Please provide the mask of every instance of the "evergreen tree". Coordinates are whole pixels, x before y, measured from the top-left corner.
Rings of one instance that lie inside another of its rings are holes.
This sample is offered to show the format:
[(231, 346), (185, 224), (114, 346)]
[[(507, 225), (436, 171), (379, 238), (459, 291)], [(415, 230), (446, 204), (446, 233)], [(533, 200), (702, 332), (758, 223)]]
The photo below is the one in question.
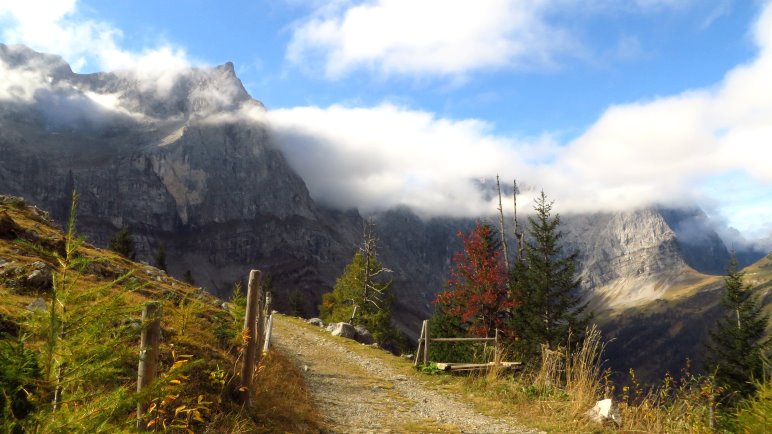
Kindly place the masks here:
[(165, 245), (161, 244), (154, 257), (154, 262), (156, 267), (164, 271), (167, 271), (166, 254)]
[(304, 316), (305, 310), (303, 301), (303, 297), (300, 290), (298, 288), (294, 288), (291, 292), (289, 297), (290, 311), (292, 315), (300, 317)]
[(363, 244), (355, 254), (351, 263), (346, 266), (342, 274), (337, 280), (332, 292), (323, 294), (322, 304), (319, 306), (320, 316), (325, 322), (350, 322), (365, 326), (372, 334), (375, 340), (383, 345), (388, 341), (396, 339), (397, 333), (390, 324), (391, 320), (391, 305), (393, 297), (390, 292), (391, 280), (384, 279), (384, 274), (391, 272), (381, 264), (377, 257), (374, 235), (372, 233), (372, 225), (368, 223), (365, 227)]
[(752, 287), (743, 285), (744, 272), (737, 270), (738, 263), (733, 253), (725, 280), (725, 290), (721, 301), (726, 312), (711, 332), (706, 361), (706, 367), (710, 373), (714, 373), (717, 384), (722, 390), (722, 397), (726, 403), (733, 405), (743, 398), (750, 396), (755, 392), (758, 382), (764, 380), (765, 369), (764, 360), (770, 356), (770, 339), (764, 339), (765, 329), (770, 316), (762, 314), (762, 307), (755, 292)]
[(195, 286), (195, 281), (190, 270), (186, 270), (183, 276), (183, 281), (192, 286)]
[(129, 232), (128, 227), (124, 226), (115, 234), (113, 238), (109, 240), (108, 247), (111, 250), (129, 259), (134, 260), (136, 259), (136, 255), (134, 242)]
[(541, 344), (555, 348), (568, 342), (570, 336), (572, 346), (581, 339), (590, 318), (583, 313), (586, 307), (578, 292), (580, 282), (576, 277), (578, 251), (566, 255), (560, 245), (562, 234), (558, 229), (560, 222), (560, 215), (551, 216), (553, 204), (542, 191), (535, 204), (535, 216), (529, 216), (527, 231), (529, 238), (523, 245), (523, 257), (518, 259), (515, 264), (510, 284), (516, 298), (522, 302), (514, 311), (512, 322), (513, 327), (519, 338), (516, 344), (525, 357), (538, 357)]

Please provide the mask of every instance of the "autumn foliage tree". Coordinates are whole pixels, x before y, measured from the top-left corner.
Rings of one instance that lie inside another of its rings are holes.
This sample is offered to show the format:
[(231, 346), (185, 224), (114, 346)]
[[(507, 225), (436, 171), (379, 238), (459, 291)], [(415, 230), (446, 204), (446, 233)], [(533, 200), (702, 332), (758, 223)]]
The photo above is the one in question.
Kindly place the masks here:
[(514, 302), (510, 296), (507, 285), (507, 273), (493, 227), (479, 223), (468, 235), (459, 232), (458, 236), (463, 240), (463, 251), (456, 252), (453, 258), (453, 267), (445, 290), (437, 295), (435, 302), (438, 311), (443, 317), (435, 320), (443, 321), (465, 330), (467, 334), (474, 336), (492, 336), (496, 329), (504, 328), (507, 315), (514, 306)]

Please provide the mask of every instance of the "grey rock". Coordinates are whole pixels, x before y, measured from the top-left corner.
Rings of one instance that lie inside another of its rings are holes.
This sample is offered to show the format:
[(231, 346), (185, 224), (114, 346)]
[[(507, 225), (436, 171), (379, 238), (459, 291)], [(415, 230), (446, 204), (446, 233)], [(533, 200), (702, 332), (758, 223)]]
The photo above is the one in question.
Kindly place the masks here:
[(31, 311), (36, 311), (45, 310), (49, 307), (43, 298), (36, 298), (31, 302), (27, 305), (27, 309)]
[(611, 422), (617, 426), (621, 426), (622, 420), (616, 403), (611, 399), (606, 398), (597, 402), (594, 407), (589, 410), (585, 413), (589, 419), (597, 423), (602, 424), (607, 422)]
[(51, 272), (47, 269), (35, 269), (28, 275), (25, 280), (27, 286), (33, 288), (42, 290), (46, 290), (52, 288), (52, 276)]
[(319, 327), (324, 327), (324, 325), (323, 321), (319, 318), (312, 318), (307, 321), (310, 324), (315, 325)]
[(351, 324), (342, 322), (331, 324), (332, 328), (331, 332), (332, 336), (338, 336), (353, 339), (356, 337), (357, 333), (356, 329)]
[(356, 333), (354, 339), (358, 342), (368, 345), (373, 344), (374, 340), (371, 333), (363, 326), (357, 324), (354, 328)]

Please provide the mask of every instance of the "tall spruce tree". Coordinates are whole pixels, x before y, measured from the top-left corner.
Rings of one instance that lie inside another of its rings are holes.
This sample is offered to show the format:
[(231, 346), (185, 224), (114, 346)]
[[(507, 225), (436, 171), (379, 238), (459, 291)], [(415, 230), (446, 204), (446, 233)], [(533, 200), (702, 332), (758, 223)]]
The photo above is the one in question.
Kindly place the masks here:
[(551, 213), (553, 204), (542, 191), (540, 196), (536, 198), (535, 207), (536, 214), (528, 218), (527, 234), (529, 239), (523, 244), (523, 255), (515, 263), (510, 284), (514, 297), (521, 302), (514, 310), (512, 319), (514, 332), (518, 335), (517, 346), (525, 357), (537, 358), (542, 344), (547, 345), (552, 348), (565, 344), (571, 339), (572, 345), (581, 340), (590, 318), (585, 314), (586, 304), (582, 302), (579, 292), (580, 281), (576, 278), (578, 252), (564, 253), (561, 244), (562, 233), (558, 230), (560, 223), (559, 214), (552, 217)]
[(711, 338), (706, 359), (706, 367), (710, 373), (715, 374), (717, 384), (723, 389), (721, 396), (726, 404), (732, 405), (753, 394), (756, 389), (756, 382), (764, 380), (765, 370), (764, 360), (770, 357), (770, 339), (764, 339), (765, 329), (770, 317), (763, 314), (762, 307), (753, 288), (742, 284), (744, 273), (737, 269), (738, 263), (733, 253), (728, 269), (722, 301), (725, 313), (710, 333)]

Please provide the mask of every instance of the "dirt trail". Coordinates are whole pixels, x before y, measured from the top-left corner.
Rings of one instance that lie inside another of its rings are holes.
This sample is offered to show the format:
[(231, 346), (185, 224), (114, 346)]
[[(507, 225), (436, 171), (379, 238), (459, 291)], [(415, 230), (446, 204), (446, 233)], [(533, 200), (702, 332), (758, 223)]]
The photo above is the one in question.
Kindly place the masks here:
[(332, 431), (343, 433), (454, 432), (469, 433), (534, 433), (538, 431), (518, 427), (516, 421), (509, 419), (497, 419), (475, 412), (471, 406), (452, 397), (426, 388), (410, 376), (402, 374), (375, 357), (364, 356), (345, 347), (339, 338), (334, 338), (322, 330), (303, 325), (294, 324), (286, 318), (276, 315), (271, 343), (277, 349), (288, 355), (304, 373), (308, 387)]

